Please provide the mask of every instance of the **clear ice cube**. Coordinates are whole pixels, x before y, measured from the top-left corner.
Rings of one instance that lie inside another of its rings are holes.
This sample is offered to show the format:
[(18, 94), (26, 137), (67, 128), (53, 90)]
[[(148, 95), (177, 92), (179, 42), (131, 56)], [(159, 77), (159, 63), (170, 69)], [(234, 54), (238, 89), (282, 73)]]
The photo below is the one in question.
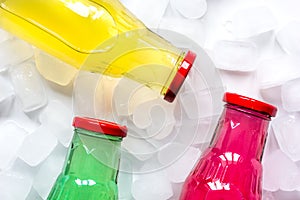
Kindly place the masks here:
[(0, 135), (0, 171), (4, 169), (6, 169), (10, 167), (17, 157), (17, 154), (22, 145), (24, 139), (28, 133), (16, 123), (13, 121), (6, 121), (0, 125), (1, 132)]
[[(153, 0), (149, 1), (129, 0), (121, 0), (122, 3), (139, 19), (145, 23), (147, 27), (152, 28), (157, 28), (161, 19), (162, 18), (169, 3), (169, 0)], [(154, 9), (148, 9), (150, 8), (156, 8)]]
[(19, 148), (18, 157), (31, 166), (36, 166), (42, 162), (49, 156), (56, 146), (57, 144), (57, 140), (55, 136), (51, 133), (51, 130), (45, 129), (44, 125), (39, 127), (39, 128), (32, 133), (26, 136), (20, 149)]
[(116, 113), (114, 112), (113, 111), (113, 97), (115, 88), (119, 82), (120, 80), (119, 78), (115, 78), (108, 76), (102, 75), (98, 82), (95, 93), (95, 97), (94, 106), (96, 118), (99, 118), (104, 119), (110, 121), (115, 121), (115, 117)]
[(9, 39), (13, 38), (13, 36), (9, 33), (6, 31), (2, 29), (0, 29), (0, 43), (1, 43)]
[(123, 139), (122, 146), (125, 149), (135, 157), (140, 160), (143, 161), (147, 160), (153, 156), (157, 151), (156, 147), (144, 138), (127, 137)]
[(276, 38), (282, 49), (288, 53), (298, 55), (300, 54), (300, 21), (292, 21), (287, 24), (280, 30), (277, 33)]
[(143, 113), (148, 113), (150, 117), (151, 121), (150, 126), (147, 127), (147, 135), (151, 138), (153, 138), (159, 140), (163, 139), (170, 135), (175, 125), (176, 121), (174, 115), (174, 109), (175, 103), (171, 104), (168, 103), (161, 99), (157, 99), (152, 102), (152, 106), (145, 112)]
[(1, 103), (6, 100), (13, 97), (14, 95), (14, 91), (12, 86), (4, 77), (0, 76), (0, 88), (1, 86), (0, 93), (0, 103)]
[(31, 60), (27, 61), (17, 65), (12, 66), (10, 69), (10, 76), (13, 83), (14, 89), (17, 96), (21, 101), (23, 105), (23, 111), (26, 112), (30, 112), (40, 108), (44, 106), (47, 102), (47, 97), (43, 83), (37, 71), (36, 70), (34, 62)]
[(158, 98), (158, 94), (153, 90), (149, 88), (148, 88), (141, 84), (127, 78), (122, 78), (115, 87), (113, 95), (113, 103), (114, 109), (118, 116), (123, 116), (123, 117), (127, 116), (132, 115), (135, 108), (139, 105), (145, 102), (153, 100)]
[(263, 168), (264, 166), (263, 175), (263, 188), (266, 190), (271, 191), (275, 191), (279, 189), (283, 190), (284, 191), (291, 191), (295, 190), (299, 187), (300, 183), (300, 172), (296, 164), (286, 155), (281, 151), (280, 150), (276, 150), (270, 154), (269, 155), (264, 157), (263, 162)]
[(282, 99), (281, 101), (282, 97), (281, 93), (282, 87), (280, 86), (274, 86), (276, 87), (272, 87), (264, 89), (260, 89), (260, 93), (263, 98), (265, 101), (276, 105), (281, 105), (282, 103)]
[(38, 49), (35, 49), (35, 59), (37, 68), (41, 75), (46, 79), (55, 83), (59, 85), (65, 86), (70, 84), (72, 82), (78, 71), (76, 68), (64, 62), (59, 59), (52, 56)]
[(171, 182), (176, 183), (180, 183), (184, 182), (187, 177), (200, 157), (201, 153), (202, 152), (198, 149), (193, 147), (190, 147), (186, 149), (186, 150), (175, 162), (166, 169), (168, 178)]
[(25, 200), (31, 189), (32, 185), (32, 181), (31, 179), (27, 177), (23, 177), (22, 175), (9, 172), (4, 173), (0, 174), (0, 198), (2, 195), (8, 197), (8, 199), (2, 199), (5, 200), (11, 199), (18, 200)]
[(185, 0), (170, 0), (172, 7), (178, 11), (181, 15), (189, 19), (196, 19), (200, 18), (205, 15), (205, 14), (207, 10), (207, 4), (206, 0), (192, 0), (187, 3)]
[(292, 113), (294, 114), (284, 115), (279, 117), (273, 120), (272, 127), (277, 140), (280, 147), (283, 152), (287, 155), (294, 161), (299, 161), (300, 159), (300, 145), (299, 147), (300, 140), (300, 136), (299, 132), (300, 128), (300, 114), (298, 113)]
[(239, 38), (246, 38), (258, 35), (272, 30), (276, 28), (277, 26), (277, 20), (270, 9), (268, 7), (264, 6), (258, 6), (256, 7), (249, 7), (242, 9), (241, 9), (234, 14), (232, 22), (233, 34)]
[(73, 125), (72, 127), (73, 114), (71, 108), (66, 106), (66, 105), (59, 101), (55, 100), (50, 100), (47, 106), (42, 112), (39, 117), (39, 121), (41, 122), (43, 127), (48, 130), (54, 135), (55, 135), (59, 142), (65, 146), (66, 148), (70, 145), (73, 135)]
[(197, 89), (188, 91), (181, 93), (179, 98), (180, 102), (180, 104), (187, 115), (189, 119), (200, 119), (210, 117), (214, 115), (216, 115), (218, 104), (213, 104), (215, 103), (213, 99), (212, 98), (213, 94), (212, 96), (213, 89), (208, 89), (200, 90)]
[(118, 198), (121, 200), (125, 200), (132, 199), (131, 188), (132, 188), (133, 176), (133, 165), (130, 159), (125, 156), (124, 152), (121, 153), (123, 153), (121, 157), (119, 170), (118, 179), (118, 190), (119, 194)]
[(84, 71), (80, 71), (77, 76), (75, 80), (73, 92), (73, 106), (74, 112), (76, 115), (83, 116), (95, 117), (95, 109), (94, 107), (95, 103), (95, 99), (96, 89), (98, 82), (101, 77), (101, 74), (93, 73)]
[(21, 40), (13, 38), (14, 39), (9, 39), (5, 41), (0, 44), (0, 61), (1, 59), (0, 66), (0, 71), (4, 71), (5, 70), (11, 65), (15, 65), (20, 63), (32, 57), (33, 55), (33, 50), (31, 46), (25, 42)]
[(185, 145), (178, 143), (169, 143), (161, 149), (158, 153), (157, 158), (158, 156), (158, 161), (164, 166), (168, 166), (172, 164), (176, 161), (183, 155), (187, 148)]
[(168, 180), (166, 176), (163, 172), (157, 172), (153, 173), (139, 176), (133, 183), (131, 192), (135, 200), (152, 200), (154, 199), (157, 200), (165, 200), (171, 198), (173, 195), (173, 191), (171, 183)]
[[(179, 33), (191, 39), (195, 42), (200, 45), (204, 45), (206, 37), (205, 28), (202, 21), (201, 20), (193, 19), (186, 19), (181, 17), (167, 16), (169, 17), (164, 17), (160, 22), (158, 33), (160, 34), (162, 33), (166, 33), (166, 30), (169, 30), (168, 34), (170, 38), (173, 37), (177, 38)], [(174, 33), (172, 35), (172, 32), (176, 32)], [(185, 45), (187, 44), (182, 44)]]
[(275, 200), (275, 198), (272, 192), (268, 191), (263, 191), (262, 200)]
[(61, 172), (63, 167), (67, 152), (67, 149), (59, 145), (58, 145), (48, 158), (42, 164), (38, 170), (34, 178), (33, 187), (37, 192), (43, 199), (46, 199), (51, 190), (51, 189), (54, 184), (56, 180), (56, 179)]
[(287, 81), (298, 78), (300, 77), (300, 67), (299, 69), (300, 60), (299, 58), (286, 55), (278, 57), (275, 57), (271, 59), (264, 60), (260, 62), (259, 67), (257, 72), (258, 80), (260, 87), (260, 89), (264, 89), (281, 85)]
[(300, 111), (300, 78), (299, 78), (287, 82), (283, 84), (281, 90), (281, 94), (282, 104), (284, 109), (289, 112), (296, 112)]
[(215, 43), (213, 51), (213, 57), (216, 64), (216, 67), (220, 69), (232, 71), (253, 71), (256, 69), (256, 65), (258, 61), (258, 54), (257, 49), (254, 43), (245, 41), (224, 40), (220, 40)]

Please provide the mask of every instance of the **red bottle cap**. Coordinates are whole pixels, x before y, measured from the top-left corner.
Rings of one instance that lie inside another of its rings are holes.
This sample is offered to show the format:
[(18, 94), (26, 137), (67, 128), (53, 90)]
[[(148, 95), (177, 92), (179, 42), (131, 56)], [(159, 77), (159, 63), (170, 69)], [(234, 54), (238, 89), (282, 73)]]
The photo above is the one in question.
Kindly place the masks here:
[(173, 102), (178, 92), (187, 76), (190, 70), (191, 69), (196, 58), (196, 54), (191, 51), (188, 51), (179, 68), (167, 91), (164, 97), (165, 100), (169, 102)]
[(82, 117), (75, 117), (73, 121), (73, 126), (76, 128), (81, 128), (89, 131), (98, 132), (103, 134), (115, 136), (120, 137), (126, 137), (127, 133), (127, 128), (126, 126), (122, 126), (115, 123), (97, 119)]
[(251, 109), (256, 111), (265, 113), (273, 117), (275, 117), (277, 112), (277, 108), (274, 106), (248, 97), (228, 92), (224, 94), (224, 96), (223, 101), (227, 102), (227, 103), (236, 105)]

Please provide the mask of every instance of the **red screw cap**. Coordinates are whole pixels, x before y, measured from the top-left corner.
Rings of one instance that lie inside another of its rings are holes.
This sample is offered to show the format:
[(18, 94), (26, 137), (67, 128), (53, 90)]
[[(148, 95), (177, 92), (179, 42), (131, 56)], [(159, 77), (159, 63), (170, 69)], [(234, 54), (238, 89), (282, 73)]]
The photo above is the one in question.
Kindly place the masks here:
[(226, 92), (224, 95), (223, 101), (228, 103), (240, 106), (251, 109), (256, 111), (265, 113), (273, 117), (275, 117), (277, 112), (277, 108), (274, 106), (251, 98), (233, 93)]
[(73, 121), (73, 126), (76, 128), (81, 128), (90, 131), (97, 132), (108, 135), (120, 137), (126, 137), (127, 133), (127, 128), (126, 126), (122, 126), (112, 122), (96, 119), (84, 117), (75, 117)]
[(187, 76), (190, 70), (191, 69), (196, 58), (196, 54), (194, 52), (190, 51), (188, 51), (179, 68), (176, 74), (167, 91), (164, 97), (165, 100), (169, 102), (173, 102), (178, 92)]

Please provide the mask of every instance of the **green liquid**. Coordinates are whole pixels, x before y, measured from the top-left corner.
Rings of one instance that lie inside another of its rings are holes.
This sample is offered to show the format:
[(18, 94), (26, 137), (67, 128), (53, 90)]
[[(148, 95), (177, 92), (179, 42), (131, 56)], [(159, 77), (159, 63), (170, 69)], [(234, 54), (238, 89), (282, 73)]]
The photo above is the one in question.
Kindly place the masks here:
[(120, 143), (122, 139), (117, 137), (109, 136), (80, 129), (75, 129), (75, 133), (66, 163), (63, 171), (58, 178), (47, 199), (50, 200), (117, 200), (118, 198), (117, 178), (120, 155)]

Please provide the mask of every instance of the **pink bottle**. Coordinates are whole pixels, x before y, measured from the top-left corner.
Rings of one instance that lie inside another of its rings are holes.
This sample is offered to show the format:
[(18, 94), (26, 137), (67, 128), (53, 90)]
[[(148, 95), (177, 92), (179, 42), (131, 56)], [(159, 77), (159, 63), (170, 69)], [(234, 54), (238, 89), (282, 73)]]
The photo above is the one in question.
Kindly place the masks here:
[(226, 102), (222, 115), (220, 119), (210, 146), (204, 153), (202, 157), (186, 180), (182, 190), (180, 200), (260, 200), (262, 197), (262, 169), (261, 160), (266, 139), (268, 127), (271, 117), (275, 116), (277, 111), (276, 107), (247, 97), (231, 93), (226, 93), (223, 100)]

